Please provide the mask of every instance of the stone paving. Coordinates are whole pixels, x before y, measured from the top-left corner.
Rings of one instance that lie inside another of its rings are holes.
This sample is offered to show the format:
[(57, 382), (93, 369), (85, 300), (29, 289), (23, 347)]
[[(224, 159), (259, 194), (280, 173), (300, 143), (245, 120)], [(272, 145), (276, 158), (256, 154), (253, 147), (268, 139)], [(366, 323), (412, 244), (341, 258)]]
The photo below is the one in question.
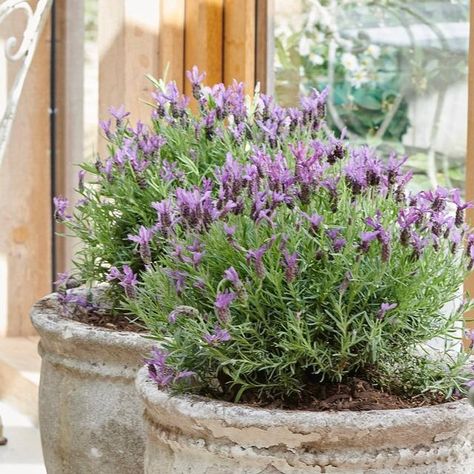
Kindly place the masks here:
[(43, 462), (41, 447), (39, 430), (34, 426), (28, 418), (20, 413), (10, 405), (0, 401), (0, 412), (3, 422), (4, 436), (8, 438), (8, 442), (6, 446), (0, 446), (0, 473), (5, 474), (46, 474)]

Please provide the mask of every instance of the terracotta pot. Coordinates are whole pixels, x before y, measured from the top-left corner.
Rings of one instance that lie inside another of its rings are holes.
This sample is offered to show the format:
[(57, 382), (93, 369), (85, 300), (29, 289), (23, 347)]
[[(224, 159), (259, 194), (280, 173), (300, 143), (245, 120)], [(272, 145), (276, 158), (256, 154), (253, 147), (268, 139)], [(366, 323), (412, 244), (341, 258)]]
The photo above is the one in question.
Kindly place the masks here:
[(346, 474), (361, 473), (416, 473), (465, 474), (474, 472), (474, 410), (464, 401), (429, 407), (381, 411), (351, 412), (318, 412), (267, 410), (191, 396), (170, 396), (149, 380), (147, 369), (141, 369), (137, 377), (137, 389), (145, 405), (146, 441), (145, 474), (189, 473), (198, 474), (342, 473)]
[(134, 381), (138, 368), (143, 365), (143, 359), (152, 346), (152, 341), (136, 333), (113, 331), (83, 324), (61, 316), (60, 308), (55, 294), (44, 298), (34, 305), (31, 312), (31, 319), (40, 336), (39, 350), (42, 360), (39, 400), (39, 418), (44, 458), (48, 474), (138, 474), (143, 472), (144, 436), (141, 404), (134, 387)]

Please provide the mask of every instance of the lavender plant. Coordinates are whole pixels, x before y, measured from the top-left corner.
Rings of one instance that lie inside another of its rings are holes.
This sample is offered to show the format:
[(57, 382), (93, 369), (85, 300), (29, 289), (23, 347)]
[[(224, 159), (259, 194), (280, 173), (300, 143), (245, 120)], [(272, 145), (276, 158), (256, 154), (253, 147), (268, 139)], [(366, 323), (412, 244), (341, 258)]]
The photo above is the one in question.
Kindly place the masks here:
[[(471, 376), (465, 366), (468, 355), (452, 347), (459, 342), (459, 325), (470, 304), (466, 298), (451, 312), (445, 312), (446, 303), (455, 302), (466, 273), (474, 266), (474, 238), (464, 221), (465, 204), (456, 190), (437, 189), (413, 194), (406, 189), (412, 174), (403, 170), (404, 160), (393, 156), (385, 163), (369, 147), (354, 147), (328, 133), (324, 120), (327, 91), (303, 97), (298, 108), (281, 108), (270, 97), (256, 92), (252, 100), (244, 98), (242, 85), (202, 87), (202, 75), (195, 69), (189, 74), (199, 111), (193, 114), (173, 84), (158, 83), (151, 132), (140, 124), (131, 129), (122, 110), (113, 110), (115, 131), (106, 123), (102, 126), (110, 141), (110, 159), (83, 168), (95, 178), (91, 184), (78, 186), (84, 197), (70, 218), (64, 200), (58, 199), (56, 214), (85, 243), (77, 265), (83, 280), (108, 280), (124, 303), (124, 309), (140, 318), (160, 344), (148, 362), (151, 376), (160, 385), (239, 401), (250, 393), (260, 400), (297, 397), (310, 386), (323, 382), (339, 382), (356, 375), (384, 389), (408, 395), (452, 396), (454, 391), (463, 392)], [(446, 341), (439, 357), (432, 357), (427, 345), (436, 336)]]
[(226, 153), (230, 150), (236, 153), (247, 144), (243, 142), (247, 113), (263, 119), (264, 96), (258, 105), (259, 110), (249, 111), (243, 91), (243, 85), (235, 82), (229, 87), (219, 84), (211, 88), (201, 86), (205, 75), (195, 68), (187, 74), (199, 105), (197, 114), (191, 112), (188, 98), (179, 92), (174, 82), (154, 81), (155, 87), (149, 126), (139, 121), (134, 128), (124, 107), (110, 108), (111, 118), (101, 122), (101, 127), (108, 144), (108, 155), (103, 159), (97, 158), (96, 163), (83, 163), (79, 172), (77, 191), (81, 197), (71, 210), (68, 200), (60, 196), (54, 198), (56, 220), (66, 225), (67, 235), (76, 237), (83, 243), (76, 255), (74, 277), (62, 276), (57, 287), (64, 294), (70, 281), (93, 283), (107, 281), (111, 282), (111, 294), (117, 307), (126, 295), (131, 296), (142, 272), (159, 254), (168, 237), (160, 228), (167, 222), (156, 222), (156, 213), (165, 212), (159, 206), (155, 209), (152, 204), (163, 199), (178, 187), (188, 184), (200, 185), (214, 171), (214, 167), (224, 162)]

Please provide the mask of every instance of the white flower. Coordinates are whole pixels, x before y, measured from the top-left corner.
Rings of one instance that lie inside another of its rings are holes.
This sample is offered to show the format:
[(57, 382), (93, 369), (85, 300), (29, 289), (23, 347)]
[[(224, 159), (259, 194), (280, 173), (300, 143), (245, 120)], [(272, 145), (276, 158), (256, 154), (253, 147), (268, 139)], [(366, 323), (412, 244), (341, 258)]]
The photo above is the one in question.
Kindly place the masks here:
[(311, 48), (311, 41), (306, 36), (302, 36), (299, 43), (299, 54), (302, 56), (307, 56), (310, 54)]
[(357, 89), (362, 85), (368, 82), (369, 79), (368, 74), (366, 69), (361, 68), (356, 71), (355, 71), (353, 75), (350, 76), (350, 81), (351, 85)]
[(309, 55), (309, 61), (314, 65), (322, 65), (324, 62), (325, 61), (323, 57), (317, 54), (313, 54), (315, 53)]
[(281, 22), (275, 29), (275, 33), (277, 37), (282, 37), (286, 39), (293, 34), (293, 30), (287, 22)]
[(380, 56), (381, 50), (379, 46), (374, 44), (371, 44), (367, 49), (367, 53), (375, 59), (378, 59)]
[(344, 53), (341, 58), (341, 63), (344, 67), (346, 69), (351, 72), (356, 70), (359, 69), (359, 63), (357, 57), (351, 53)]

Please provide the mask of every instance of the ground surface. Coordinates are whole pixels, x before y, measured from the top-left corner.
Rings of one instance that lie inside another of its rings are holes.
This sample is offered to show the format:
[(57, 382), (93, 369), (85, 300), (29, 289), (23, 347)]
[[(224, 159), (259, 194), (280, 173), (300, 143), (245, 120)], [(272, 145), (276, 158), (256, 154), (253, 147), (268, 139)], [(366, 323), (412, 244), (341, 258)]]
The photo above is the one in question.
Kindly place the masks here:
[(4, 435), (8, 438), (8, 442), (6, 446), (0, 446), (0, 473), (5, 474), (46, 474), (43, 462), (41, 447), (39, 430), (33, 426), (29, 419), (4, 402), (0, 402), (0, 415), (3, 421)]

